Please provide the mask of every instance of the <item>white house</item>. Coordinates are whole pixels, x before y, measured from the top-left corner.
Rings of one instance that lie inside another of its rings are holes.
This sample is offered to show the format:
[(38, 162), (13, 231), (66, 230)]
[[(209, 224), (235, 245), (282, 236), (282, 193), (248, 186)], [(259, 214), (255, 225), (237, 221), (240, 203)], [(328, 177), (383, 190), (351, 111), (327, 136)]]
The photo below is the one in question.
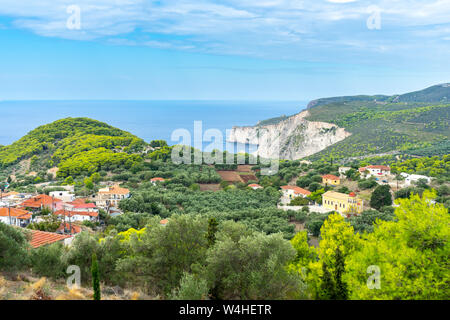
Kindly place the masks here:
[(99, 210), (95, 204), (95, 203), (90, 202), (86, 202), (82, 199), (78, 199), (73, 201), (68, 203), (68, 205), (72, 208), (69, 210), (73, 211), (78, 212), (99, 212)]
[(0, 208), (0, 222), (11, 225), (22, 227), (26, 227), (31, 221), (32, 217), (31, 213), (25, 210), (15, 208), (11, 208), (3, 207), (4, 208)]
[(430, 183), (432, 178), (426, 176), (413, 174), (401, 173), (400, 174), (401, 176), (405, 178), (404, 186), (409, 186), (413, 183), (417, 183), (420, 179), (422, 179), (426, 180), (428, 184)]
[(368, 172), (367, 177), (371, 176), (375, 176), (375, 177), (379, 176), (390, 175), (390, 167), (382, 165), (369, 165), (371, 166), (363, 167), (359, 168), (359, 171), (363, 176), (366, 171)]
[(310, 195), (312, 193), (311, 192), (305, 189), (301, 188), (297, 186), (290, 186), (286, 185), (288, 186), (281, 186), (282, 192), (283, 192), (283, 196), (287, 198), (292, 199), (300, 196), (304, 198)]
[(70, 202), (74, 200), (76, 196), (68, 191), (51, 191), (53, 192), (49, 192), (49, 196), (52, 197), (56, 198), (54, 199), (59, 199), (63, 201), (64, 202)]
[(253, 190), (262, 189), (263, 187), (258, 184), (250, 184), (247, 186), (253, 189)]
[(65, 215), (65, 221), (72, 221), (70, 222), (81, 221), (79, 222), (88, 221), (96, 221), (98, 218), (98, 212), (90, 212), (86, 211), (82, 212), (76, 211), (59, 210), (54, 213), (54, 214), (60, 216), (63, 220)]

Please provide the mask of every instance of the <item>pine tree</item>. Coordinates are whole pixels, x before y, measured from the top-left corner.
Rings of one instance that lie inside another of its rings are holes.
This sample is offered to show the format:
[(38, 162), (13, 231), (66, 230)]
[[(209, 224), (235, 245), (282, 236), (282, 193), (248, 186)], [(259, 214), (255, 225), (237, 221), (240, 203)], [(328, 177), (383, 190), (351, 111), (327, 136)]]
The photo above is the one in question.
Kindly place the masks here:
[(390, 192), (390, 188), (389, 185), (381, 185), (376, 188), (372, 194), (370, 201), (370, 206), (375, 209), (379, 210), (384, 206), (388, 206), (392, 205), (392, 196)]
[(97, 258), (95, 252), (92, 256), (92, 263), (91, 268), (92, 278), (93, 292), (94, 290), (93, 299), (96, 300), (101, 300), (100, 282), (99, 278), (99, 274)]

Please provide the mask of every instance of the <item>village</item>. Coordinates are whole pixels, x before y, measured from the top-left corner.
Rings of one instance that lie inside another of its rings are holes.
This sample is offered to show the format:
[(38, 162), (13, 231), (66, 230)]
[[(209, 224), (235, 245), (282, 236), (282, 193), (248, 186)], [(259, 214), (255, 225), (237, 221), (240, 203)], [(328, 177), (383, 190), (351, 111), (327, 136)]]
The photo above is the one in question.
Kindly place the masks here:
[(99, 189), (98, 193), (89, 197), (80, 197), (76, 198), (74, 192), (74, 186), (55, 186), (65, 191), (51, 191), (48, 195), (44, 194), (35, 195), (11, 191), (0, 194), (0, 222), (18, 227), (25, 228), (32, 223), (39, 223), (44, 221), (48, 215), (53, 215), (61, 224), (55, 233), (30, 229), (32, 236), (30, 243), (33, 248), (60, 241), (66, 244), (70, 244), (74, 236), (81, 232), (83, 222), (100, 222), (99, 214), (101, 210), (112, 216), (122, 213), (118, 208), (119, 201), (130, 197), (130, 191), (117, 185), (114, 185)]
[[(333, 190), (329, 190), (322, 194), (321, 204), (310, 200), (303, 202), (308, 208), (308, 212), (315, 212), (326, 213), (334, 211), (347, 218), (353, 215), (360, 216), (364, 210), (371, 209), (368, 204), (370, 197), (370, 192), (362, 192), (361, 196), (352, 191), (347, 193), (339, 192)], [(360, 176), (365, 179), (374, 178), (378, 185), (390, 185), (392, 197), (395, 191), (416, 184), (419, 180), (423, 180), (430, 184), (431, 178), (426, 176), (413, 174), (400, 173), (402, 180), (399, 181), (398, 175), (391, 174), (391, 170), (389, 166), (379, 165), (369, 165), (369, 166), (357, 168)], [(306, 199), (313, 194), (309, 190), (293, 185), (281, 186), (282, 194), (278, 208), (285, 210), (299, 210), (304, 209), (305, 205), (296, 205), (291, 201), (299, 197)], [(353, 168), (349, 167), (339, 167), (339, 177), (331, 174), (322, 175), (322, 185), (327, 188), (343, 187), (347, 190), (352, 190), (359, 191), (356, 183), (346, 177), (346, 173)]]
[[(129, 189), (122, 187), (118, 183), (114, 184), (110, 183), (99, 189), (97, 193), (83, 197), (75, 197), (74, 186), (68, 185), (51, 187), (59, 191), (51, 191), (47, 194), (39, 194), (21, 193), (6, 190), (0, 194), (0, 222), (17, 227), (26, 228), (32, 223), (37, 224), (47, 220), (49, 215), (60, 224), (55, 232), (30, 229), (32, 236), (29, 244), (34, 248), (60, 241), (67, 245), (71, 243), (76, 235), (82, 232), (84, 226), (94, 223), (102, 224), (101, 213), (113, 217), (124, 213), (118, 208), (121, 200), (130, 198), (132, 195)], [(280, 185), (280, 198), (277, 209), (299, 211), (307, 208), (307, 212), (325, 213), (336, 212), (347, 218), (354, 216), (360, 216), (364, 210), (370, 209), (369, 203), (370, 193), (358, 189), (357, 184), (345, 175), (352, 167), (339, 167), (339, 176), (327, 174), (321, 176), (321, 184), (327, 191), (321, 195), (320, 201), (315, 201), (311, 199), (312, 192), (296, 185)], [(401, 173), (402, 181), (398, 179), (399, 175), (391, 174), (391, 170), (388, 166), (378, 165), (371, 165), (357, 169), (363, 179), (373, 178), (379, 185), (389, 185), (394, 190), (410, 186), (421, 180), (431, 183), (430, 177), (420, 175)], [(224, 181), (246, 184), (247, 188), (255, 190), (264, 189), (260, 184), (253, 182), (257, 180), (249, 166), (241, 165), (237, 171), (243, 171), (239, 173), (232, 171), (217, 171)], [(216, 191), (220, 189), (219, 184), (202, 184), (199, 189), (205, 191)], [(162, 184), (168, 180), (161, 177), (154, 177), (150, 179), (152, 185)], [(355, 190), (347, 193), (336, 191), (343, 187), (347, 190)], [(169, 219), (162, 219), (160, 223), (164, 225), (168, 223)]]

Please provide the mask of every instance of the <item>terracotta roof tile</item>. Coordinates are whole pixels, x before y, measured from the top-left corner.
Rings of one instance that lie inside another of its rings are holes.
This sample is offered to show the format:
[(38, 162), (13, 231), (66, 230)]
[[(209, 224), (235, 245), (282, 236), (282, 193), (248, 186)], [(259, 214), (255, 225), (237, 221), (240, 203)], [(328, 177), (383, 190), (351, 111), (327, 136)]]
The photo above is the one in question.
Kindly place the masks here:
[(292, 190), (297, 194), (310, 195), (311, 193), (311, 192), (305, 189), (301, 188), (297, 186), (281, 186), (282, 189), (287, 190)]
[(324, 175), (323, 174), (322, 178), (333, 180), (340, 180), (340, 178), (334, 175), (328, 174)]
[[(70, 229), (71, 226), (71, 231), (70, 233), (73, 234), (80, 233), (82, 231), (81, 227), (73, 224), (70, 226), (70, 223), (65, 222), (65, 229)], [(61, 226), (56, 230), (59, 231), (64, 231), (64, 223), (61, 223)]]
[(124, 195), (129, 193), (130, 192), (129, 189), (123, 188), (117, 185), (116, 184), (115, 186), (109, 187), (104, 190), (100, 189), (98, 193), (101, 194), (117, 194)]
[(37, 248), (44, 245), (64, 240), (64, 239), (72, 237), (71, 235), (63, 235), (55, 233), (47, 232), (36, 230), (30, 230), (32, 234), (32, 238), (31, 239), (30, 244), (33, 248)]
[(96, 208), (96, 205), (93, 203), (88, 203), (80, 201), (73, 201), (68, 203), (68, 204), (74, 206), (72, 207), (81, 209), (84, 208), (84, 209), (91, 208)]
[(43, 206), (50, 206), (53, 204), (51, 203), (56, 204), (57, 202), (61, 202), (62, 200), (48, 196), (48, 195), (43, 194), (31, 198), (24, 201), (21, 205), (22, 207), (39, 208)]
[(1, 208), (0, 209), (0, 216), (7, 217), (9, 217), (9, 215), (18, 219), (24, 219), (26, 220), (31, 218), (31, 214), (27, 211), (22, 209), (13, 208), (9, 208), (3, 207)]

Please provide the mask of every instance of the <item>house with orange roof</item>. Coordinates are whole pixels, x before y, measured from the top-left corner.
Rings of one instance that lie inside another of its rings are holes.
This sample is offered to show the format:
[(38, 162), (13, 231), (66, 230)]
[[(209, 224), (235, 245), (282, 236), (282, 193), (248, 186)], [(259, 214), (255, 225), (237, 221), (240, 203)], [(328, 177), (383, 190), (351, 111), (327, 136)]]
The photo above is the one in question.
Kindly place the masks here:
[(97, 206), (102, 208), (117, 207), (120, 201), (130, 197), (130, 193), (129, 189), (120, 187), (119, 185), (114, 185), (114, 186), (103, 188), (99, 190), (97, 194), (93, 199)]
[(287, 186), (281, 186), (281, 187), (283, 194), (284, 197), (291, 199), (301, 196), (301, 197), (305, 198), (311, 194), (311, 192), (305, 189), (295, 186), (285, 185)]
[(16, 208), (6, 207), (1, 207), (0, 210), (0, 222), (14, 226), (25, 227), (31, 222), (32, 216), (30, 212), (26, 210)]
[(73, 239), (73, 235), (65, 235), (56, 233), (40, 231), (41, 230), (28, 230), (31, 231), (31, 237), (30, 244), (32, 248), (37, 248), (46, 245), (58, 242), (62, 242), (66, 245), (69, 245)]
[(262, 189), (263, 187), (261, 185), (257, 184), (250, 184), (247, 186), (253, 189), (253, 190)]
[(162, 219), (161, 221), (160, 219), (160, 223), (162, 226), (166, 226), (169, 221), (168, 219)]
[(70, 234), (76, 234), (81, 233), (82, 230), (81, 227), (75, 224), (70, 223), (66, 222), (67, 223), (62, 222), (60, 226), (57, 230), (57, 233)]
[(334, 175), (328, 174), (322, 176), (322, 183), (328, 185), (335, 186), (340, 184), (340, 178)]
[(0, 201), (4, 198), (10, 197), (11, 196), (15, 196), (19, 195), (19, 193), (14, 191), (9, 191), (11, 192), (4, 193), (0, 193)]
[(83, 211), (94, 212), (98, 212), (99, 210), (94, 202), (86, 202), (86, 199), (75, 199), (74, 201), (66, 203), (71, 207), (72, 212), (73, 211), (78, 211), (85, 212)]
[(45, 208), (49, 210), (53, 211), (57, 208), (57, 204), (61, 202), (62, 202), (62, 200), (43, 194), (42, 194), (30, 198), (24, 201), (19, 205), (20, 207), (29, 209), (34, 212), (37, 211), (43, 210)]
[(155, 184), (163, 182), (166, 180), (163, 178), (159, 177), (155, 177), (151, 179), (150, 181), (153, 185), (157, 185)]

